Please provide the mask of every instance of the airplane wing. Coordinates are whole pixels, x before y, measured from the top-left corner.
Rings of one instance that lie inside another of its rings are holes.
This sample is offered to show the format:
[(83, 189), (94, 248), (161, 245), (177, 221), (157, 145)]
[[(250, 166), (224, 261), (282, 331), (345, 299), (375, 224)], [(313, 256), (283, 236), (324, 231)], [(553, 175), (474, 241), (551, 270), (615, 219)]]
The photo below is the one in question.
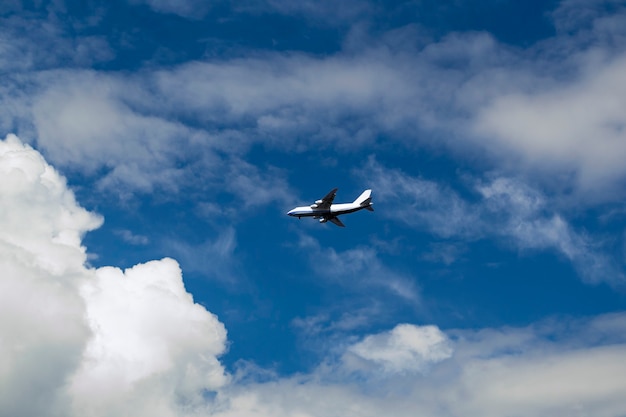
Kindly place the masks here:
[(329, 192), (323, 199), (319, 200), (318, 200), (314, 203), (318, 206), (316, 208), (322, 209), (326, 210), (331, 208), (330, 207), (336, 195), (338, 188), (335, 188)]
[(345, 226), (338, 217), (330, 217), (332, 218), (328, 218), (328, 222), (329, 221), (340, 227), (345, 227)]

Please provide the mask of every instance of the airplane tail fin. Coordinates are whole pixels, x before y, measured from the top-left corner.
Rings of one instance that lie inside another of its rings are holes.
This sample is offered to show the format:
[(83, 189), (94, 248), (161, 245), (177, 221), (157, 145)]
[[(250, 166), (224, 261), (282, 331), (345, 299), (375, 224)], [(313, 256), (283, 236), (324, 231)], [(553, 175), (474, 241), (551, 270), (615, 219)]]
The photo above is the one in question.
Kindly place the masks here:
[(372, 204), (371, 189), (368, 189), (363, 192), (354, 202), (354, 203), (366, 208), (366, 209), (370, 211), (374, 211), (372, 207), (371, 208)]

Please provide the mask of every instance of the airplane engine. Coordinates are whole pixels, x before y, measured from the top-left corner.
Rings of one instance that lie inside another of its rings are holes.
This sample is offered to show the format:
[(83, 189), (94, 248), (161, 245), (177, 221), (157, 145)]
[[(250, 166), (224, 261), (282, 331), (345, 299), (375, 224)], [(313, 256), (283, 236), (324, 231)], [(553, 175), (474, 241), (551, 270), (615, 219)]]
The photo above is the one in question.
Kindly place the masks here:
[(310, 208), (314, 209), (318, 207), (318, 204), (314, 204), (310, 205)]
[(324, 218), (322, 218), (318, 221), (321, 223), (323, 223), (327, 222), (328, 219)]
[(322, 204), (323, 202), (323, 200), (316, 200), (315, 203), (317, 205)]

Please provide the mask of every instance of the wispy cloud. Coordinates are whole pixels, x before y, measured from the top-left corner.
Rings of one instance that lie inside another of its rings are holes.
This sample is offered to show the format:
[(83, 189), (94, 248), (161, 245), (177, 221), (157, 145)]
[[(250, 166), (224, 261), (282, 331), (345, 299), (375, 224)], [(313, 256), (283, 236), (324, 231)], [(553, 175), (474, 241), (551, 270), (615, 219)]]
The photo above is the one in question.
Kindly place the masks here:
[(115, 57), (115, 52), (109, 44), (105, 36), (88, 32), (100, 21), (98, 8), (93, 8), (93, 14), (80, 23), (67, 18), (67, 10), (63, 1), (46, 4), (33, 4), (29, 5), (21, 4), (11, 11), (11, 6), (0, 18), (2, 25), (0, 32), (0, 50), (2, 54), (0, 61), (0, 67), (3, 71), (12, 72), (16, 71), (23, 72), (52, 69), (60, 66), (82, 68), (109, 61)]
[(236, 231), (232, 228), (226, 228), (220, 232), (218, 236), (214, 239), (209, 239), (199, 244), (193, 244), (180, 239), (165, 239), (161, 244), (166, 253), (169, 253), (179, 259), (184, 269), (190, 272), (199, 272), (208, 277), (224, 284), (232, 285), (239, 282), (242, 278), (242, 274), (238, 269), (238, 264), (235, 255), (237, 246)]
[(479, 197), (474, 201), (465, 200), (455, 190), (436, 182), (410, 176), (397, 169), (387, 169), (370, 157), (367, 166), (357, 173), (370, 179), (374, 188), (390, 203), (384, 215), (418, 229), (426, 230), (439, 237), (472, 240), (487, 238), (494, 238), (519, 250), (553, 250), (570, 260), (576, 267), (584, 280), (592, 283), (605, 282), (622, 286), (626, 278), (616, 262), (602, 252), (601, 242), (582, 232), (577, 231), (562, 215), (552, 209), (542, 194), (519, 180), (503, 177), (492, 179), (484, 183), (477, 182), (470, 191)]
[(264, 172), (257, 167), (242, 160), (234, 159), (228, 165), (229, 171), (225, 181), (228, 191), (236, 195), (241, 202), (244, 208), (249, 208), (267, 205), (271, 203), (275, 203), (282, 207), (294, 202), (294, 194), (286, 180), (286, 174), (277, 168), (270, 167)]
[(210, 162), (210, 149), (192, 156), (193, 143), (208, 135), (178, 123), (135, 111), (122, 102), (120, 92), (138, 90), (132, 83), (122, 78), (97, 73), (80, 71), (74, 72), (67, 71), (43, 74), (39, 80), (49, 86), (36, 98), (33, 108), (34, 120), (38, 135), (37, 144), (56, 163), (77, 168), (89, 174), (106, 168), (109, 172), (98, 180), (100, 188), (125, 192), (136, 190), (150, 193), (155, 186), (175, 190), (189, 178), (189, 171), (178, 167), (182, 161), (189, 165)]
[(114, 231), (115, 234), (123, 239), (124, 241), (133, 245), (145, 245), (149, 243), (149, 238), (145, 236), (141, 235), (134, 234), (132, 231), (124, 229), (119, 229)]
[(312, 237), (301, 234), (299, 246), (306, 251), (310, 261), (311, 268), (320, 277), (345, 287), (362, 288), (366, 287), (373, 289), (380, 288), (391, 294), (419, 306), (420, 295), (418, 286), (413, 278), (394, 271), (385, 265), (379, 258), (375, 249), (365, 246), (343, 251), (338, 251), (331, 247), (323, 247)]
[(481, 214), (478, 208), (466, 201), (447, 185), (407, 175), (400, 170), (388, 169), (379, 164), (374, 158), (370, 158), (365, 166), (355, 172), (361, 177), (368, 178), (380, 200), (386, 202), (402, 202), (398, 204), (388, 204), (383, 214), (417, 228), (424, 228), (437, 235), (446, 238), (456, 236), (468, 238), (475, 238), (481, 234), (483, 228)]
[(626, 118), (620, 110), (626, 105), (626, 75), (626, 59), (623, 55), (596, 62), (590, 56), (588, 65), (575, 82), (529, 93), (522, 91), (503, 95), (481, 110), (476, 119), (475, 130), (481, 137), (485, 137), (504, 149), (513, 150), (528, 161), (529, 165), (552, 166), (561, 172), (571, 170), (577, 173), (579, 187), (588, 192), (606, 192), (605, 188), (623, 177), (625, 172), (621, 162), (626, 154), (625, 135)]
[(326, 308), (324, 313), (305, 317), (298, 317), (292, 320), (292, 325), (302, 331), (305, 336), (310, 337), (316, 337), (322, 335), (326, 338), (334, 333), (341, 333), (344, 338), (346, 333), (367, 328), (376, 323), (376, 318), (386, 320), (388, 319), (382, 303), (370, 299), (366, 307), (350, 306), (347, 308), (338, 308), (336, 312), (331, 308)]

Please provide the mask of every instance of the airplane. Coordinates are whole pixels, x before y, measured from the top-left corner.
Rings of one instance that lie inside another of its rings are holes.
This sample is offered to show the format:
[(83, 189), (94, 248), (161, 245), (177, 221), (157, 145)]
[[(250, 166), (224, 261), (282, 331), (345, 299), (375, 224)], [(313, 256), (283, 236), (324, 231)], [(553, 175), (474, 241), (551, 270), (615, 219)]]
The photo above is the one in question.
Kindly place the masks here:
[(302, 217), (312, 217), (319, 220), (320, 224), (329, 221), (340, 227), (346, 227), (337, 216), (344, 214), (352, 213), (364, 209), (374, 211), (372, 206), (371, 189), (365, 190), (353, 203), (332, 204), (337, 192), (338, 188), (334, 188), (324, 197), (309, 206), (303, 206), (294, 208), (287, 213), (289, 216), (301, 218)]

